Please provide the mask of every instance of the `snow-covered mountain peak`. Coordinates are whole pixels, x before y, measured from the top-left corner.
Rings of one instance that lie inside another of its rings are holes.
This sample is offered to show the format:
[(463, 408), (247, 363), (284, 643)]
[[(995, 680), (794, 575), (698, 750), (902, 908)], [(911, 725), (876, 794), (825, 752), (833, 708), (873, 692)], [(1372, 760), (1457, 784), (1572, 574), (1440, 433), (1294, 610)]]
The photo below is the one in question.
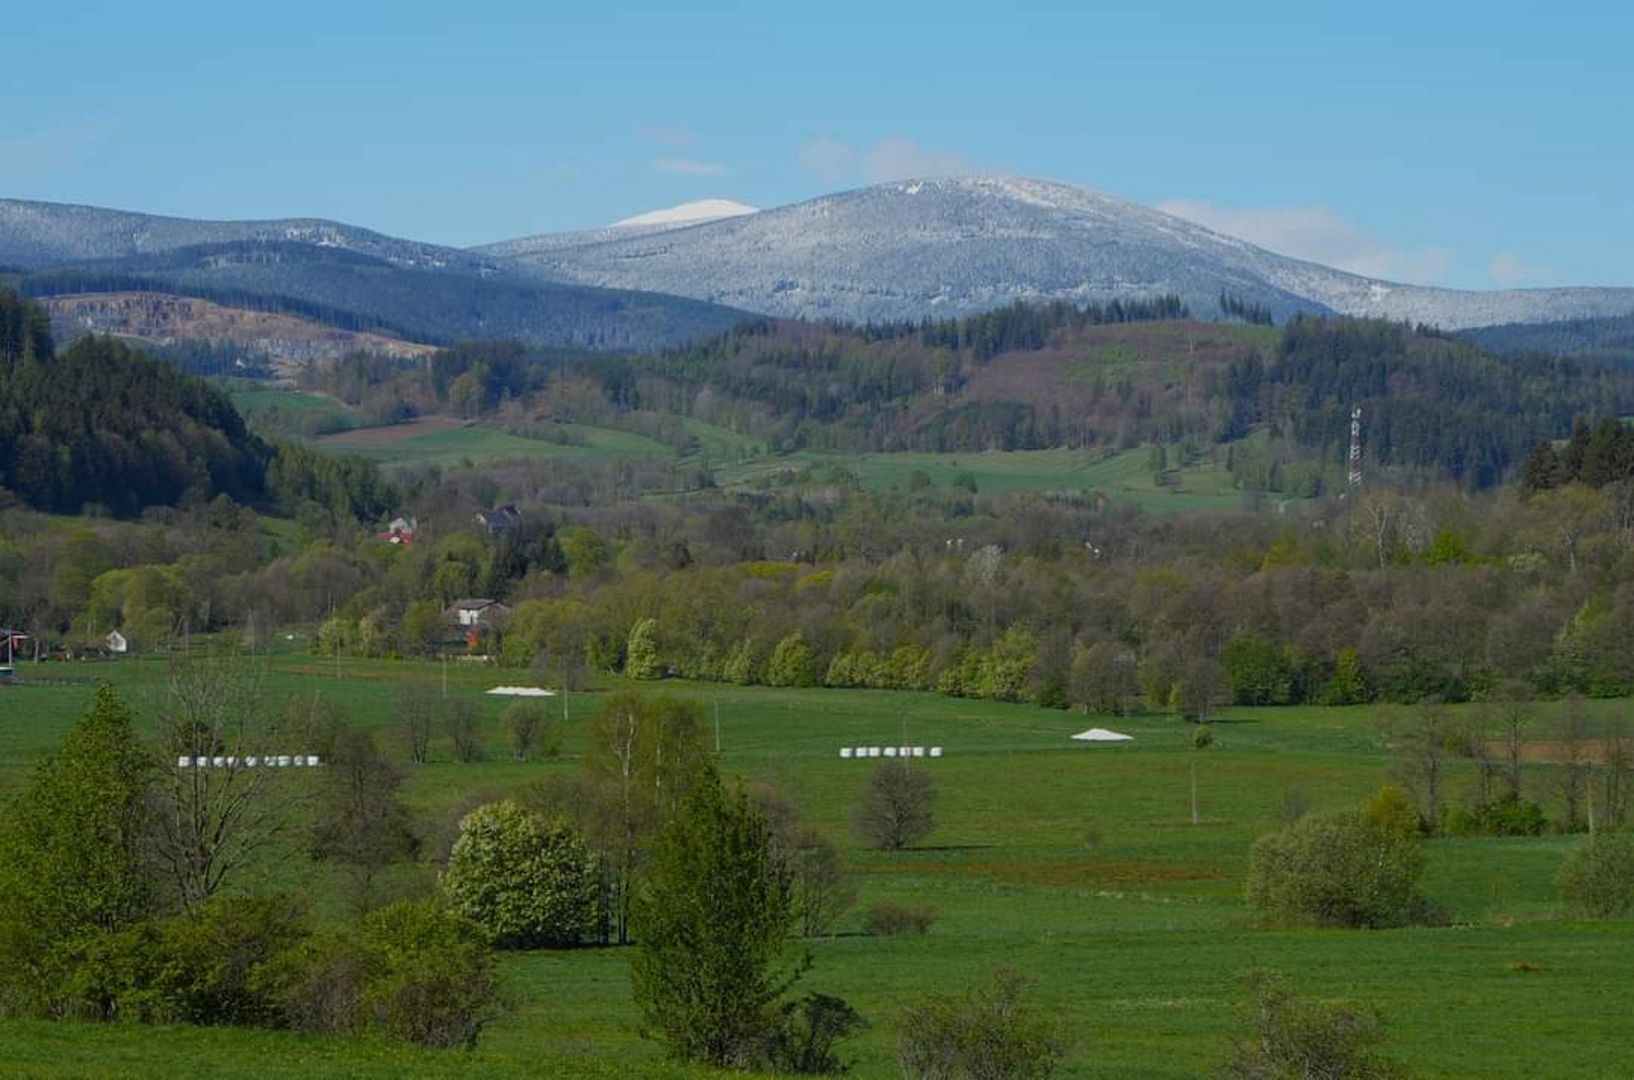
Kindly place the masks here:
[(609, 228), (620, 228), (665, 225), (675, 226), (700, 223), (756, 213), (757, 208), (735, 200), (718, 198), (712, 198), (689, 202), (668, 208), (651, 211), (616, 221)]
[(672, 293), (774, 315), (882, 321), (982, 312), (1017, 300), (1085, 303), (1174, 293), (1203, 318), (1215, 315), (1222, 291), (1282, 318), (1301, 312), (1335, 312), (1424, 322), (1452, 329), (1509, 322), (1588, 317), (1634, 311), (1634, 290), (1594, 289), (1475, 292), (1425, 288), (1372, 279), (1282, 256), (1163, 211), (1065, 182), (991, 174), (899, 180), (747, 214), (677, 224), (669, 210), (659, 224), (640, 217), (596, 233), (536, 238), (483, 248), (549, 280)]

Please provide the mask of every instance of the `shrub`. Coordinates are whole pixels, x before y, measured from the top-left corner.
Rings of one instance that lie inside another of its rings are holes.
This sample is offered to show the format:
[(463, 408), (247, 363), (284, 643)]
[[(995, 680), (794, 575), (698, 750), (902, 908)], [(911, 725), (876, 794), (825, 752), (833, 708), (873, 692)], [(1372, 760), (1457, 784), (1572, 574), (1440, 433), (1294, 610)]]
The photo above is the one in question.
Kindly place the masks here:
[(892, 901), (882, 901), (869, 908), (863, 915), (863, 924), (865, 932), (872, 936), (895, 936), (908, 934), (923, 935), (928, 933), (936, 918), (936, 909), (930, 905), (907, 905)]
[(1539, 836), (1546, 830), (1548, 823), (1542, 807), (1536, 803), (1508, 795), (1495, 801), (1453, 810), (1447, 816), (1445, 831), (1451, 836)]
[(1258, 971), (1247, 974), (1249, 995), (1239, 1010), (1239, 1018), (1251, 1033), (1236, 1042), (1231, 1056), (1218, 1072), (1222, 1080), (1282, 1080), (1294, 1077), (1343, 1078), (1347, 1080), (1390, 1080), (1408, 1075), (1404, 1067), (1377, 1054), (1375, 1047), (1383, 1035), (1376, 1012), (1345, 1004), (1325, 1004), (1301, 1000), (1293, 995), (1279, 975)]
[(478, 927), (437, 903), (402, 901), (373, 912), (363, 920), (360, 937), (368, 972), (359, 1000), (359, 1012), (369, 1026), (390, 1037), (429, 1047), (460, 1048), (473, 1046), (493, 1012), (498, 994), (494, 960)]
[(360, 1002), (368, 972), (368, 957), (353, 933), (311, 937), (260, 966), (252, 975), (252, 986), (275, 1010), (277, 1025), (302, 1032), (335, 1035), (354, 1033), (363, 1030)]
[(64, 983), (57, 1016), (164, 1023), (276, 1025), (281, 1011), (262, 974), (302, 944), (309, 934), (305, 911), (289, 896), (274, 896), (218, 898), (198, 907), (192, 915), (152, 920), (117, 931), (85, 936), (76, 943), (73, 967)]
[(299, 1031), (328, 1034), (360, 1034), (372, 1032), (431, 1048), (459, 1048), (473, 1045), (493, 1011), (498, 994), (493, 958), (478, 927), (433, 901), (399, 901), (367, 915), (354, 932), (311, 937), (255, 969), (250, 985), (271, 1008), (274, 1024)]
[(277, 894), (257, 897), (218, 897), (199, 907), (192, 916), (167, 919), (160, 932), (157, 946), (162, 956), (149, 1007), (156, 1018), (199, 1024), (271, 1025), (278, 1010), (255, 977), (258, 968), (300, 944), (310, 933), (305, 909), (291, 897)]
[(440, 883), (454, 910), (483, 929), (493, 943), (505, 949), (576, 945), (593, 928), (596, 915), (596, 871), (591, 857), (578, 833), (565, 823), (550, 823), (528, 812), (512, 799), (477, 807), (464, 818)]
[(1570, 854), (1561, 868), (1559, 883), (1562, 898), (1574, 912), (1592, 918), (1615, 918), (1634, 911), (1634, 833), (1603, 833), (1593, 836)]
[(828, 933), (837, 919), (853, 906), (857, 896), (849, 881), (844, 861), (838, 849), (816, 830), (805, 830), (799, 838), (797, 848), (788, 854), (794, 889), (796, 910), (801, 933), (808, 937)]
[(769, 1031), (762, 1061), (755, 1064), (780, 1073), (811, 1074), (831, 1074), (845, 1071), (846, 1067), (835, 1050), (835, 1045), (866, 1025), (863, 1019), (846, 1001), (828, 995), (812, 994), (781, 1006)]
[(518, 761), (530, 761), (536, 752), (545, 757), (555, 757), (559, 752), (559, 733), (552, 727), (549, 708), (539, 701), (519, 700), (508, 705), (502, 716), (502, 722), (510, 740), (514, 758)]
[(934, 784), (928, 771), (898, 759), (883, 762), (871, 773), (852, 822), (858, 834), (880, 850), (893, 851), (909, 846), (930, 832), (935, 825), (931, 807), (935, 797)]
[(481, 761), (485, 756), (477, 710), (471, 702), (463, 700), (454, 700), (448, 704), (445, 721), (456, 760), (465, 763)]
[(1032, 981), (1015, 970), (998, 969), (982, 987), (968, 993), (930, 997), (905, 1011), (899, 1025), (896, 1056), (905, 1076), (919, 1080), (1027, 1080), (1051, 1075), (1065, 1047), (1060, 1028), (1029, 1008), (1022, 998)]
[(1411, 920), (1419, 905), (1414, 890), (1424, 864), (1418, 839), (1400, 827), (1383, 824), (1364, 814), (1352, 812), (1306, 818), (1257, 840), (1251, 852), (1246, 889), (1248, 900), (1265, 915), (1275, 921), (1351, 927), (1398, 926)]

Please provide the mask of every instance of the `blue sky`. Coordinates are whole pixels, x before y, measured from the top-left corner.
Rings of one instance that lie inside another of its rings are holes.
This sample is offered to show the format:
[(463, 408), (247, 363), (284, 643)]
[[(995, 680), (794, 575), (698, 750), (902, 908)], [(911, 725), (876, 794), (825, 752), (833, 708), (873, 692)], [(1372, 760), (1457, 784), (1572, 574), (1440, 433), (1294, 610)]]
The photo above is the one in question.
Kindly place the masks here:
[(9, 106), (0, 133), (0, 194), (200, 217), (326, 216), (421, 239), (459, 245), (609, 222), (641, 211), (714, 195), (769, 206), (871, 182), (933, 172), (990, 171), (1063, 179), (1180, 212), (1270, 247), (1388, 277), (1458, 286), (1634, 283), (1634, 15), (1622, 4), (1459, 3), (1014, 5), (801, 3), (703, 7), (481, 3), (81, 3), (66, 0), (9, 10), (0, 91)]

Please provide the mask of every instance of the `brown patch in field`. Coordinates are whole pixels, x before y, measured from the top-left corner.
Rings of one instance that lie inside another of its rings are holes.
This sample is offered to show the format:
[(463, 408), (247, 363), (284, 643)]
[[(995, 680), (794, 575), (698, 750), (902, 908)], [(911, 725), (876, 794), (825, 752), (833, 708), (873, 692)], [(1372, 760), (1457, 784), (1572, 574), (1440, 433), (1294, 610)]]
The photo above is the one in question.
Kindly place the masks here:
[[(1522, 746), (1522, 758), (1524, 762), (1536, 764), (1565, 764), (1569, 759), (1569, 747), (1563, 740), (1528, 740)], [(1597, 764), (1604, 764), (1609, 758), (1607, 740), (1590, 738), (1582, 741), (1578, 748), (1583, 760)], [(1490, 740), (1485, 747), (1486, 753), (1495, 760), (1502, 760), (1508, 757), (1508, 746), (1503, 740)]]
[(1546, 966), (1523, 960), (1511, 962), (1508, 966), (1509, 970), (1519, 973), (1530, 973), (1546, 971), (1549, 969)]
[(418, 436), (431, 434), (457, 427), (465, 426), (467, 422), (447, 417), (435, 416), (419, 418), (400, 424), (355, 429), (322, 436), (314, 440), (317, 444), (341, 447), (390, 446)]
[(1221, 871), (1148, 860), (1125, 859), (1075, 862), (1026, 863), (978, 862), (896, 862), (857, 868), (863, 873), (955, 875), (991, 878), (1017, 884), (1073, 888), (1092, 888), (1110, 885), (1133, 886), (1223, 879), (1227, 875)]

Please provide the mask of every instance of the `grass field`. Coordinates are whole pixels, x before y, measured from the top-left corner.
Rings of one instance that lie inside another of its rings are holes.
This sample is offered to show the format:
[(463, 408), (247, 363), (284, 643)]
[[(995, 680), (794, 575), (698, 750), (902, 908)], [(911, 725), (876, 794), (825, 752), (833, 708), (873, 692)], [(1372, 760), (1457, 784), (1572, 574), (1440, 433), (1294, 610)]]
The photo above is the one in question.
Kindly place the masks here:
[(767, 482), (783, 472), (839, 467), (855, 475), (864, 486), (876, 490), (906, 487), (914, 473), (920, 473), (944, 490), (963, 473), (975, 480), (978, 491), (998, 494), (1020, 492), (1101, 492), (1113, 500), (1131, 502), (1152, 510), (1236, 509), (1243, 505), (1244, 493), (1232, 487), (1231, 477), (1223, 465), (1207, 461), (1170, 472), (1170, 483), (1160, 484), (1151, 471), (1149, 449), (1110, 453), (1054, 449), (1050, 450), (971, 453), (924, 453), (910, 452), (854, 455), (803, 453), (760, 459), (716, 471), (718, 481), (729, 486)]
[[(698, 445), (685, 459), (709, 464), (722, 487), (746, 487), (776, 481), (779, 477), (835, 468), (845, 469), (871, 490), (905, 488), (917, 473), (945, 490), (956, 477), (971, 476), (980, 492), (999, 494), (1022, 492), (1095, 492), (1154, 511), (1240, 508), (1244, 499), (1222, 462), (1204, 461), (1170, 471), (1161, 483), (1152, 471), (1149, 448), (1114, 453), (1060, 449), (1004, 452), (843, 454), (808, 452), (769, 454), (763, 441), (688, 417), (683, 423)], [(363, 456), (385, 467), (432, 464), (444, 466), (479, 465), (501, 461), (553, 459), (587, 461), (627, 458), (672, 459), (676, 451), (646, 436), (616, 429), (574, 424), (563, 425), (575, 441), (563, 443), (514, 435), (482, 424), (443, 417), (426, 417), (396, 425), (367, 427), (330, 398), (287, 390), (259, 388), (233, 390), (234, 401), (251, 416), (277, 409), (286, 417), (335, 413), (336, 432), (311, 440), (317, 448)]]
[[(892, 692), (770, 689), (667, 684), (660, 688), (697, 698), (718, 721), (725, 774), (775, 783), (844, 848), (864, 906), (887, 898), (935, 904), (940, 918), (925, 938), (862, 937), (854, 912), (831, 939), (806, 942), (816, 962), (804, 985), (848, 999), (873, 1023), (849, 1048), (859, 1076), (892, 1076), (892, 1016), (914, 995), (968, 984), (1001, 962), (1036, 976), (1036, 998), (1077, 1036), (1064, 1076), (1185, 1078), (1204, 1074), (1227, 1051), (1240, 970), (1260, 965), (1284, 970), (1304, 993), (1363, 1000), (1382, 1010), (1396, 1055), (1429, 1077), (1601, 1077), (1629, 1075), (1627, 1046), (1634, 1043), (1634, 924), (1571, 924), (1559, 918), (1553, 877), (1573, 838), (1440, 840), (1429, 844), (1425, 892), (1453, 915), (1453, 927), (1365, 932), (1259, 930), (1239, 897), (1248, 845), (1277, 822), (1286, 793), (1298, 790), (1315, 811), (1354, 805), (1379, 787), (1387, 761), (1372, 709), (1231, 710), (1217, 725), (1218, 745), (1199, 759), (1203, 824), (1189, 824), (1185, 730), (1172, 718), (1148, 715), (1110, 723), (1136, 737), (1126, 746), (1079, 746), (1066, 737), (1090, 722), (1065, 712)], [(639, 1037), (621, 949), (507, 955), (504, 968), (515, 1002), (469, 1056), (259, 1032), (0, 1023), (8, 1075), (158, 1077), (184, 1070), (207, 1076), (685, 1076)], [(935, 763), (938, 827), (921, 848), (890, 856), (863, 849), (845, 827), (868, 766), (836, 756), (840, 745), (907, 742), (945, 745), (948, 755)], [(106, 677), (139, 704), (157, 701), (163, 665), (139, 660), (93, 667), (22, 667), (24, 679), (59, 681), (0, 690), (0, 786), (17, 785), (84, 707), (94, 678)], [(501, 702), (477, 696), (509, 673), (449, 664), (448, 694), (481, 700), (491, 753), (486, 763), (458, 765), (440, 745), (435, 761), (410, 771), (406, 797), (423, 815), (448, 817), (456, 802), (514, 790), (553, 770), (574, 770), (593, 694), (571, 697), (563, 757), (526, 765), (506, 760), (497, 726)], [(263, 688), (269, 701), (317, 692), (405, 760), (390, 714), (391, 689), (407, 680), (440, 694), (443, 672), (432, 665), (322, 660), (294, 652), (270, 660)], [(1595, 717), (1606, 717), (1625, 703), (1594, 703)], [(325, 884), (303, 869), (305, 886), (321, 896)]]
[(581, 425), (563, 425), (579, 442), (563, 443), (523, 437), (481, 425), (439, 418), (430, 418), (391, 427), (360, 428), (317, 439), (318, 447), (361, 455), (387, 466), (484, 464), (500, 461), (551, 459), (592, 460), (626, 457), (671, 457), (674, 451), (655, 441), (633, 433)]
[(290, 435), (300, 436), (313, 431), (340, 431), (360, 426), (365, 422), (359, 414), (338, 400), (328, 395), (235, 380), (226, 381), (226, 387), (234, 405), (252, 426)]

